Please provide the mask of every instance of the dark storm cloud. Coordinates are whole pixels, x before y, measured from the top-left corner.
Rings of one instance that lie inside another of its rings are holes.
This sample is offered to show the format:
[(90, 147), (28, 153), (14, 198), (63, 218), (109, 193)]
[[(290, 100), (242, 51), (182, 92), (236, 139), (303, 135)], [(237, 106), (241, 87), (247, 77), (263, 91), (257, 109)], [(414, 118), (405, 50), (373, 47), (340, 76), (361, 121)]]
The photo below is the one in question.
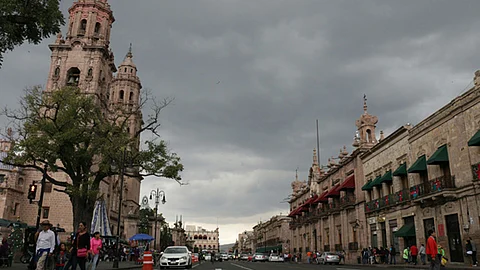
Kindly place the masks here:
[[(230, 242), (235, 238), (234, 233), (272, 215), (288, 211), (288, 205), (279, 203), (289, 193), (296, 166), (300, 166), (300, 178), (305, 178), (312, 159), (312, 150), (315, 146), (315, 118), (320, 120), (322, 161), (337, 153), (343, 145), (350, 147), (355, 130), (355, 121), (362, 112), (362, 97), (365, 92), (368, 97), (369, 112), (379, 116), (378, 130), (385, 130), (387, 134), (406, 122), (416, 123), (462, 92), (471, 82), (474, 72), (479, 66), (478, 56), (480, 20), (476, 14), (480, 7), (479, 1), (348, 1), (214, 0), (196, 1), (117, 0), (110, 1), (117, 20), (113, 26), (112, 47), (119, 64), (132, 41), (135, 59), (143, 85), (159, 97), (174, 96), (177, 100), (163, 114), (163, 137), (182, 158), (186, 168), (183, 179), (190, 185), (180, 187), (172, 181), (148, 178), (142, 187), (142, 195), (155, 186), (166, 190), (168, 203), (161, 208), (170, 222), (181, 213), (188, 224), (204, 224), (212, 229), (218, 221), (223, 231), (222, 242)], [(47, 45), (52, 39), (37, 46), (23, 46), (8, 54), (0, 74), (1, 104), (11, 104), (18, 99), (24, 86), (45, 83), (49, 65), (49, 51)], [(65, 11), (73, 1), (62, 1), (62, 7)]]

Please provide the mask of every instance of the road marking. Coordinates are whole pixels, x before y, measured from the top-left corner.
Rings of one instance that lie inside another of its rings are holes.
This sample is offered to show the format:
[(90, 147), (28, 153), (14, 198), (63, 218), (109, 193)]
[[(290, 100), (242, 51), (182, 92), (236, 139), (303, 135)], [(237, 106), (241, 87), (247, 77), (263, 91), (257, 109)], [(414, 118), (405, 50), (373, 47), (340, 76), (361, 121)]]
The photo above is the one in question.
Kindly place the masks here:
[(359, 270), (361, 269), (351, 268), (335, 268), (338, 270)]
[(197, 265), (193, 265), (192, 268), (192, 269), (199, 266), (201, 264), (195, 264)]
[(253, 269), (243, 266), (233, 263), (231, 263), (231, 265), (247, 270), (253, 270)]

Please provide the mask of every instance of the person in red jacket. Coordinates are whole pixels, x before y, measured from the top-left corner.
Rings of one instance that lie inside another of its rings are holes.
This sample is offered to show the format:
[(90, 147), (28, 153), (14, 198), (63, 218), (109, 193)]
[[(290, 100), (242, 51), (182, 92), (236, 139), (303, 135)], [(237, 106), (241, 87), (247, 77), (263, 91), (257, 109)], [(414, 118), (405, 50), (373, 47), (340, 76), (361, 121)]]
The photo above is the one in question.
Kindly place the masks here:
[(438, 252), (437, 244), (435, 239), (436, 235), (434, 231), (433, 230), (429, 230), (428, 232), (430, 236), (427, 241), (426, 252), (427, 255), (430, 261), (430, 268), (428, 269), (435, 270), (440, 270), (440, 259)]
[(413, 244), (410, 249), (410, 253), (412, 258), (412, 263), (413, 261), (414, 265), (417, 265), (417, 263), (418, 249), (415, 244)]

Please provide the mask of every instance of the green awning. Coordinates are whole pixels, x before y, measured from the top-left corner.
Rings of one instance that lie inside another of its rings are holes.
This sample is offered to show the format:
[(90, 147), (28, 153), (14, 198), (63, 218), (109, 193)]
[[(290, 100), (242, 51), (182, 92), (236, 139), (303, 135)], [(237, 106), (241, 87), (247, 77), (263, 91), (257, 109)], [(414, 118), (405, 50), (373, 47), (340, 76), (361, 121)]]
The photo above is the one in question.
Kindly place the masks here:
[(407, 172), (406, 163), (401, 164), (393, 173), (393, 176), (402, 176), (407, 175)]
[(414, 224), (406, 224), (403, 226), (397, 231), (393, 234), (397, 237), (415, 237), (416, 235)]
[(372, 187), (377, 186), (381, 186), (382, 184), (381, 178), (382, 178), (381, 176), (377, 176), (373, 181), (371, 185)]
[(372, 190), (373, 188), (373, 186), (371, 186), (372, 182), (372, 180), (368, 180), (368, 181), (362, 188), (362, 190), (366, 191), (367, 190)]
[(468, 146), (480, 146), (480, 130), (478, 130), (474, 135), (468, 142)]
[(390, 170), (388, 171), (382, 176), (380, 180), (382, 183), (385, 182), (391, 181), (393, 180), (392, 175), (392, 171)]
[(408, 169), (408, 173), (417, 173), (425, 171), (427, 171), (427, 166), (426, 159), (425, 155), (422, 155), (422, 156), (418, 158), (414, 164)]
[(440, 146), (435, 152), (429, 159), (427, 162), (428, 165), (436, 165), (448, 162), (449, 161), (447, 145), (446, 144), (444, 145)]

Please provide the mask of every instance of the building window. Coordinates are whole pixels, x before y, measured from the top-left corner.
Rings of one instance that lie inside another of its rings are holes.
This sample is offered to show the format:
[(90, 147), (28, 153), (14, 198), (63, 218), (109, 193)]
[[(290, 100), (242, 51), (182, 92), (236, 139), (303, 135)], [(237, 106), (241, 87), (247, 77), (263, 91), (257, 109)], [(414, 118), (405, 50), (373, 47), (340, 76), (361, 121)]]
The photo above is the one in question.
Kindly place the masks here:
[(85, 19), (81, 20), (79, 32), (78, 34), (80, 35), (84, 35), (86, 30), (87, 25), (87, 21), (88, 20)]
[(42, 215), (43, 219), (48, 219), (49, 217), (49, 207), (43, 207), (42, 210)]
[(133, 73), (133, 69), (131, 69), (131, 73)]
[(93, 73), (93, 69), (91, 67), (88, 71), (87, 75), (88, 77), (92, 77)]
[(45, 183), (45, 193), (51, 193), (53, 188), (53, 184), (51, 183)]
[(121, 90), (120, 90), (119, 94), (120, 92), (119, 99), (122, 100), (124, 99), (124, 92), (125, 91)]
[(0, 184), (4, 182), (5, 178), (5, 175), (4, 174), (0, 174)]
[(20, 205), (20, 203), (15, 203), (13, 211), (13, 215), (16, 216)]
[(80, 71), (77, 67), (73, 67), (69, 69), (67, 73), (67, 85), (72, 86), (78, 86), (79, 82), (80, 75)]
[(99, 33), (101, 28), (101, 25), (98, 21), (95, 26), (95, 33), (98, 34)]
[(54, 77), (59, 77), (60, 73), (60, 68), (58, 67), (56, 67), (54, 73)]
[(127, 72), (127, 68), (124, 68), (124, 72), (126, 73)]
[(133, 99), (133, 92), (130, 92), (129, 99), (131, 102)]
[(23, 186), (24, 184), (24, 179), (20, 177), (18, 180), (18, 184), (19, 186)]

